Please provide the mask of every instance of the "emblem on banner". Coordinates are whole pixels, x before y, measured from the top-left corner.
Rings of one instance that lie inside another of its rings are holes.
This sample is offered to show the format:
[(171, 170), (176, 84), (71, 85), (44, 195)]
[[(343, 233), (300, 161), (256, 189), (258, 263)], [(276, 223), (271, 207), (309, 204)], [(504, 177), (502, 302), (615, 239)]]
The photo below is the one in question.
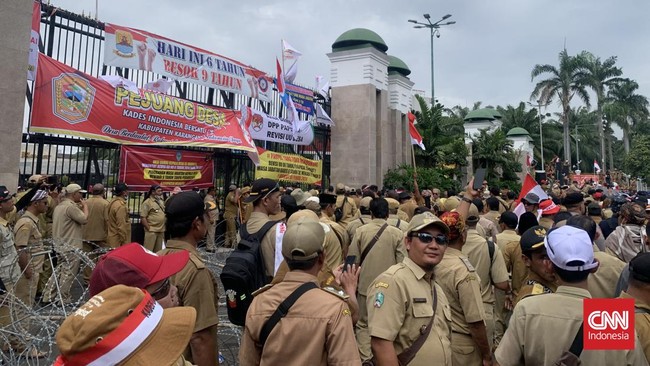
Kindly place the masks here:
[(269, 84), (267, 78), (264, 76), (262, 76), (258, 78), (258, 82), (260, 90), (264, 93), (266, 93), (268, 90)]
[(112, 51), (117, 55), (126, 58), (130, 58), (135, 56), (133, 42), (133, 37), (131, 33), (127, 31), (123, 30), (116, 30), (115, 35), (115, 50)]
[(96, 90), (89, 81), (79, 75), (68, 73), (64, 73), (52, 79), (52, 104), (53, 114), (71, 124), (76, 124), (87, 120), (91, 110)]
[(254, 131), (258, 132), (262, 130), (264, 120), (262, 116), (259, 114), (253, 114), (251, 126)]

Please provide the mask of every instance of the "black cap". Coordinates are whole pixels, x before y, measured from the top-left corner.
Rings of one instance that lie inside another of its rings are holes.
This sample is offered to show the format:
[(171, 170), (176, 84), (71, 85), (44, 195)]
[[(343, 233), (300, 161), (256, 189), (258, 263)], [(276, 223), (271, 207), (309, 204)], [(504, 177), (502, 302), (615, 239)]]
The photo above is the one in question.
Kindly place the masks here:
[(2, 185), (1, 187), (0, 185), (0, 202), (2, 202), (6, 201), (12, 197), (16, 195), (14, 194), (13, 194), (8, 190), (6, 186)]
[(544, 246), (544, 240), (547, 233), (547, 229), (542, 226), (538, 225), (530, 228), (523, 233), (520, 240), (520, 244), (522, 252), (538, 249)]
[(404, 191), (400, 193), (399, 194), (399, 200), (411, 199), (411, 194), (409, 192), (405, 191)]
[(119, 195), (120, 194), (128, 190), (128, 188), (127, 184), (123, 183), (118, 183), (114, 188), (114, 193)]
[(243, 201), (246, 203), (251, 203), (257, 200), (258, 198), (263, 197), (274, 191), (279, 189), (279, 186), (277, 182), (271, 179), (267, 178), (260, 178), (262, 179), (255, 180), (252, 185), (250, 195)]
[(156, 184), (152, 185), (151, 184), (150, 190), (152, 190), (153, 191), (158, 189), (162, 187), (161, 186)]
[(574, 193), (570, 193), (566, 195), (562, 201), (563, 206), (564, 205), (572, 205), (577, 204), (584, 201), (584, 198), (582, 194), (583, 193), (575, 192)]
[(320, 195), (319, 193), (319, 202), (322, 204), (336, 204), (337, 196), (332, 194), (325, 193), (321, 193)]
[(296, 200), (293, 196), (289, 195), (283, 195), (281, 198), (281, 206), (286, 209), (287, 208), (297, 208), (297, 204)]
[(516, 214), (512, 212), (508, 211), (503, 213), (502, 213), (499, 220), (500, 223), (504, 223), (507, 227), (512, 228), (516, 228), (518, 223), (518, 218)]
[(635, 279), (642, 282), (646, 283), (650, 283), (650, 252), (638, 253), (630, 262), (629, 267), (630, 275)]
[(588, 215), (593, 216), (600, 216), (602, 211), (602, 210), (598, 202), (593, 202), (589, 204), (587, 209), (588, 213)]
[(199, 195), (192, 191), (187, 191), (176, 194), (170, 197), (165, 206), (165, 212), (168, 220), (180, 220), (191, 219), (202, 216), (205, 211), (205, 204)]

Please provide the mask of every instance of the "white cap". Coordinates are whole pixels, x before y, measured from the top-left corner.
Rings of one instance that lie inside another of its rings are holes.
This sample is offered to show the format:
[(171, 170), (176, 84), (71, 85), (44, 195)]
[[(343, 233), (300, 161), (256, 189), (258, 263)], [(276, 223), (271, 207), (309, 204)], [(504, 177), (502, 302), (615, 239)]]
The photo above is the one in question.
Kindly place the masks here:
[[(586, 231), (572, 226), (565, 225), (549, 232), (544, 241), (548, 256), (552, 263), (562, 269), (569, 271), (586, 271), (597, 267), (599, 263), (594, 260), (594, 254), (591, 239)], [(576, 261), (584, 264), (577, 266), (567, 264)]]

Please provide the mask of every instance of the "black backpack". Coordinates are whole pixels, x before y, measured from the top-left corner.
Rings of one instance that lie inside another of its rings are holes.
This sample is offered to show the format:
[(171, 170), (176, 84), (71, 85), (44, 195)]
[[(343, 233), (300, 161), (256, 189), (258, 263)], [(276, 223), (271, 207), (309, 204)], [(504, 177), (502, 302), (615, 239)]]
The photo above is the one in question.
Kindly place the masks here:
[(341, 221), (344, 215), (344, 213), (343, 209), (345, 205), (347, 200), (347, 196), (344, 196), (343, 203), (341, 206), (342, 207), (336, 207), (335, 210), (334, 214), (335, 218), (335, 222), (337, 222), (337, 223)]
[(278, 221), (270, 221), (263, 225), (257, 233), (252, 234), (248, 233), (245, 224), (241, 226), (240, 231), (241, 240), (235, 249), (226, 260), (220, 278), (224, 288), (227, 302), (227, 312), (230, 322), (236, 325), (244, 326), (247, 311), (252, 301), (253, 297), (252, 293), (265, 285), (269, 282), (265, 274), (265, 268), (261, 250), (261, 241), (265, 235)]

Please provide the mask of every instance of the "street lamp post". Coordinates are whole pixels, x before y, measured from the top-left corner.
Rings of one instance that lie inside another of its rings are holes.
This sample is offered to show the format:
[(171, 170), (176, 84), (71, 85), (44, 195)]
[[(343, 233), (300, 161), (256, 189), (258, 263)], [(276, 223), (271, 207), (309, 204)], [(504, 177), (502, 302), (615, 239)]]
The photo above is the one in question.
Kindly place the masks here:
[(448, 21), (442, 24), (441, 22), (450, 18), (452, 14), (448, 14), (442, 17), (441, 19), (434, 23), (431, 22), (429, 14), (422, 14), (426, 21), (426, 23), (410, 19), (408, 22), (416, 24), (413, 28), (428, 28), (430, 31), (431, 53), (431, 103), (432, 107), (435, 106), (434, 77), (434, 36), (440, 37), (439, 27), (446, 25), (451, 25), (457, 23), (454, 21)]
[(546, 171), (545, 166), (545, 164), (543, 146), (542, 120), (543, 116), (542, 117), (541, 107), (546, 107), (550, 103), (543, 104), (541, 103), (541, 99), (539, 99), (538, 101), (537, 99), (537, 104), (534, 104), (530, 102), (528, 102), (529, 105), (534, 106), (537, 108), (538, 112), (539, 128), (540, 142), (540, 150), (541, 156), (542, 170)]

